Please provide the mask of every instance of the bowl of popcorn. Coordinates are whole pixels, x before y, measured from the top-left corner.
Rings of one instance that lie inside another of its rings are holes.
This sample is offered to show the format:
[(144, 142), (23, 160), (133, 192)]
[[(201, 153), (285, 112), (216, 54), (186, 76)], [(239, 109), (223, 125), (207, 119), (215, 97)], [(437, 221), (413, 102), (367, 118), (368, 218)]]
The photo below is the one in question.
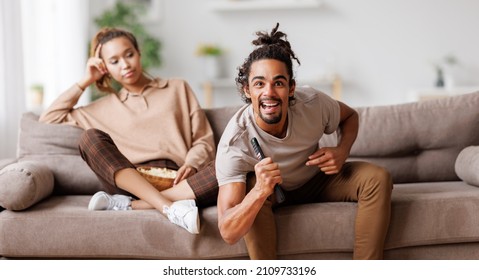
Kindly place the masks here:
[(161, 191), (169, 188), (173, 186), (174, 179), (176, 178), (177, 172), (176, 170), (168, 169), (169, 168), (151, 167), (141, 166), (137, 167), (137, 171), (149, 182), (159, 190)]

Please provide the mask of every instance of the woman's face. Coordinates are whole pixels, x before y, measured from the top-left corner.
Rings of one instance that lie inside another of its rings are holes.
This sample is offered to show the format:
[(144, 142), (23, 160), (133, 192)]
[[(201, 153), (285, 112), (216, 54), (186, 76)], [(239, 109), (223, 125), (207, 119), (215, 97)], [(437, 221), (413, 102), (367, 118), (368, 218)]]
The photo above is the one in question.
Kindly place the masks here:
[(133, 85), (139, 81), (143, 71), (141, 63), (141, 56), (132, 43), (125, 37), (118, 37), (109, 41), (101, 46), (101, 56), (108, 71), (112, 77), (114, 79), (123, 85)]

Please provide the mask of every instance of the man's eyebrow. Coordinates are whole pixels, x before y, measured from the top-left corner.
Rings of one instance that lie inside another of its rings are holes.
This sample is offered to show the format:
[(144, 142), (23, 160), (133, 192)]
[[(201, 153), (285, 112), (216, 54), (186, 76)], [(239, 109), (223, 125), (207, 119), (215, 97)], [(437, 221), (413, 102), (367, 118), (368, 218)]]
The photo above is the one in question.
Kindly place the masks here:
[(257, 79), (262, 80), (266, 79), (265, 78), (264, 76), (255, 76), (250, 80), (253, 81)]
[(276, 80), (283, 79), (287, 81), (287, 80), (286, 76), (282, 75), (278, 75), (274, 77), (273, 80)]
[[(273, 76), (273, 80), (278, 80), (283, 79), (287, 81), (287, 80), (286, 76), (282, 75), (278, 75), (274, 77)], [(250, 80), (252, 81), (256, 80), (254, 79), (265, 80), (265, 77), (263, 76), (255, 76)]]

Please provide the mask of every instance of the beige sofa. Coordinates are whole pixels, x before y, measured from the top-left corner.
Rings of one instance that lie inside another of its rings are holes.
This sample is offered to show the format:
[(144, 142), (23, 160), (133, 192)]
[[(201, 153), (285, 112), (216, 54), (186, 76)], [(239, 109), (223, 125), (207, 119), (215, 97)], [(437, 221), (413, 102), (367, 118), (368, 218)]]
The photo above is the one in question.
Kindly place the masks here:
[[(132, 211), (87, 211), (89, 197), (100, 188), (97, 179), (78, 155), (77, 140), (81, 130), (71, 126), (39, 124), (35, 114), (27, 113), (22, 117), (17, 159), (0, 161), (0, 205), (8, 209), (0, 212), (0, 256), (7, 258), (94, 258), (187, 259), (242, 259), (248, 257), (243, 241), (231, 246), (222, 241), (218, 231), (216, 207), (201, 209), (201, 233), (194, 236), (172, 224), (156, 210)], [(475, 145), (479, 145), (479, 92), (471, 94), (436, 100), (397, 105), (357, 108), (360, 115), (360, 132), (352, 150), (351, 160), (369, 160), (385, 167), (393, 174), (394, 184), (391, 221), (385, 247), (385, 259), (479, 259), (479, 190), (478, 186), (479, 152)], [(318, 203), (281, 208), (276, 211), (279, 256), (283, 259), (348, 259), (352, 257), (356, 203)], [(225, 125), (237, 108), (220, 108), (206, 110), (218, 140)], [(334, 143), (335, 135), (322, 139), (324, 145)]]

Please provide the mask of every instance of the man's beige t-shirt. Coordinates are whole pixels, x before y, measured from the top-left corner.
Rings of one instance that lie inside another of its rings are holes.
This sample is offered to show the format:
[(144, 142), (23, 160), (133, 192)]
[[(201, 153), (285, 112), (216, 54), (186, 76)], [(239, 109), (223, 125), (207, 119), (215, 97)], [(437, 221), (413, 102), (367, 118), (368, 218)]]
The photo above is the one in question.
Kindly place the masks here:
[(278, 163), (283, 180), (282, 187), (286, 190), (293, 190), (300, 187), (307, 182), (321, 170), (316, 166), (305, 166), (309, 156), (317, 150), (319, 141), (323, 133), (332, 134), (338, 127), (340, 119), (340, 110), (338, 102), (327, 95), (310, 87), (298, 87), (295, 92), (295, 100), (288, 110), (288, 124), (286, 137), (280, 139), (265, 132), (255, 124), (253, 109), (251, 104), (243, 106), (233, 117), (228, 124), (218, 145), (216, 160), (216, 175), (220, 186), (230, 183), (239, 182), (246, 182), (246, 174), (254, 171), (254, 165), (259, 162), (251, 144), (251, 138), (256, 137), (266, 157), (271, 157), (274, 162)]

